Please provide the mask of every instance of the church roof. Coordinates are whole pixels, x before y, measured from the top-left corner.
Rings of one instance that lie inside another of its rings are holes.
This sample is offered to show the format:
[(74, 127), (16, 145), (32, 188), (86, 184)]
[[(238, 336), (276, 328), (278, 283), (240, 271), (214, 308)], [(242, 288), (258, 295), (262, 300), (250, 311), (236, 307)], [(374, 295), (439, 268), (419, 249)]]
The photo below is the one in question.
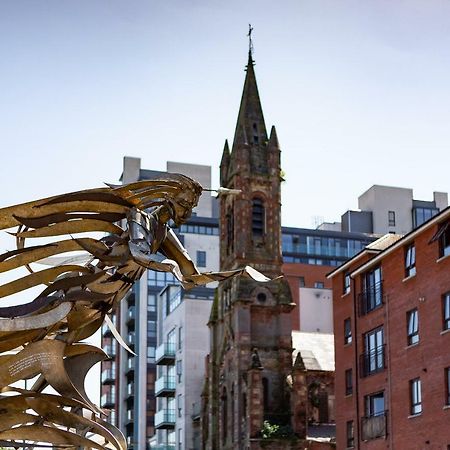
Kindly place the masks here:
[(306, 370), (333, 371), (335, 370), (334, 358), (334, 334), (311, 332), (304, 332), (292, 331), (292, 344), (294, 349), (293, 356), (293, 361), (295, 361), (298, 353), (300, 352)]

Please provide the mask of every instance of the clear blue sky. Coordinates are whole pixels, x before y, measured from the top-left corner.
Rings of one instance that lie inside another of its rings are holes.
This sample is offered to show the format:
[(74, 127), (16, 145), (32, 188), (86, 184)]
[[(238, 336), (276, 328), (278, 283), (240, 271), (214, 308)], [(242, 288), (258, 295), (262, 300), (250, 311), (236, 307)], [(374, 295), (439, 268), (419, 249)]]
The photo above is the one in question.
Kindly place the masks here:
[[(256, 72), (267, 125), (276, 125), (282, 150), (282, 163), (287, 180), (283, 188), (283, 223), (290, 226), (311, 226), (311, 217), (318, 215), (329, 221), (337, 220), (345, 210), (357, 207), (357, 196), (375, 183), (415, 188), (415, 198), (430, 199), (433, 190), (450, 191), (449, 163), (450, 131), (450, 0), (299, 0), (285, 1), (263, 0), (229, 1), (207, 0), (71, 0), (1, 0), (0, 5), (0, 94), (1, 204), (5, 206), (54, 194), (98, 186), (104, 181), (115, 182), (121, 174), (123, 155), (140, 156), (146, 168), (164, 169), (166, 160), (212, 164), (215, 182), (225, 137), (232, 140), (244, 78), (244, 67), (247, 57), (247, 23), (254, 25)], [(9, 245), (0, 237), (2, 250)]]
[(356, 197), (374, 183), (413, 187), (417, 198), (431, 199), (432, 190), (450, 190), (448, 171), (450, 136), (450, 2), (437, 0), (356, 1), (316, 0), (271, 1), (115, 0), (40, 1), (4, 0), (0, 4), (0, 116), (1, 179), (4, 187), (0, 203), (4, 205), (51, 194), (96, 186), (105, 181), (114, 181), (120, 176), (123, 155), (140, 156), (145, 167), (164, 169), (166, 159), (212, 165), (215, 178), (225, 137), (232, 139), (243, 82), (247, 48), (246, 29), (250, 21), (254, 27), (256, 71), (267, 125), (276, 124), (283, 152), (282, 161), (287, 180), (283, 189), (283, 224), (309, 227), (314, 214), (335, 221), (347, 208), (357, 208)]

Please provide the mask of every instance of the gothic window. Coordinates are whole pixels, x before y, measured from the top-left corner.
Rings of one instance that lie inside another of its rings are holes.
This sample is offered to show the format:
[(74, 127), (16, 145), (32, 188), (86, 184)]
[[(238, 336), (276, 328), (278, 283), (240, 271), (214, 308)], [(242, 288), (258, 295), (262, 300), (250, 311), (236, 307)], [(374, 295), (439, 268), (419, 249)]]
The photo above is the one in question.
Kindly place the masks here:
[(259, 138), (258, 127), (256, 123), (253, 123), (253, 142), (256, 144), (260, 143), (259, 142)]
[(265, 232), (265, 209), (263, 201), (259, 198), (254, 198), (252, 201), (252, 232), (254, 237), (260, 237), (262, 238)]

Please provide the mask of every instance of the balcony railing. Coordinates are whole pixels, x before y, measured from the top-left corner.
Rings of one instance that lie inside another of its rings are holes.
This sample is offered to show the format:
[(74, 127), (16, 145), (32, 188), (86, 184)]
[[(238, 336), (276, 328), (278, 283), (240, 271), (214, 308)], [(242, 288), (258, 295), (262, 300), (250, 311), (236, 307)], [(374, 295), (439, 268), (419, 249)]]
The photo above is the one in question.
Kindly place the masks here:
[(127, 397), (131, 397), (134, 396), (134, 383), (128, 383), (127, 386)]
[(127, 410), (126, 415), (126, 422), (129, 423), (133, 422), (134, 420), (134, 410)]
[(155, 395), (158, 396), (165, 396), (163, 397), (172, 396), (175, 394), (176, 384), (176, 376), (163, 376), (156, 380), (155, 385)]
[(135, 369), (135, 358), (133, 357), (129, 357), (127, 361), (127, 372), (134, 371)]
[(176, 418), (175, 411), (174, 409), (165, 409), (158, 411), (155, 415), (155, 428), (160, 429), (173, 429), (175, 426), (175, 422)]
[(170, 343), (166, 342), (156, 348), (155, 355), (155, 360), (156, 364), (163, 365), (169, 365), (173, 364), (175, 360), (176, 348), (175, 343)]
[(111, 369), (106, 369), (101, 372), (101, 382), (104, 384), (111, 384), (115, 383), (116, 373), (115, 368), (109, 368)]
[(127, 343), (130, 347), (134, 347), (135, 343), (135, 333), (136, 332), (132, 331), (128, 333), (127, 338)]
[(379, 282), (372, 287), (358, 294), (359, 312), (359, 316), (364, 315), (382, 306), (384, 302), (383, 295), (383, 289), (382, 282)]
[(367, 417), (363, 417), (361, 420), (361, 426), (362, 440), (367, 441), (387, 436), (387, 411), (384, 412), (375, 416)]
[(365, 377), (382, 371), (385, 369), (385, 345), (382, 345), (361, 355), (360, 356), (361, 377)]
[(115, 403), (115, 394), (114, 392), (110, 392), (110, 393), (103, 394), (101, 397), (101, 407), (107, 408), (111, 408), (114, 407)]

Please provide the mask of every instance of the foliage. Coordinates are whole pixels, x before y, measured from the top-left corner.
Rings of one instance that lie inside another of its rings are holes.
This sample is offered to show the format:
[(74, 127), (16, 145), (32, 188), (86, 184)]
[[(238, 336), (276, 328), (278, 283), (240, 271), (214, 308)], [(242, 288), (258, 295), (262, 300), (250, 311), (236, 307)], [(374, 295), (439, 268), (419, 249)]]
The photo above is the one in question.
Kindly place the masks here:
[(263, 427), (261, 431), (261, 437), (264, 439), (280, 439), (293, 438), (294, 434), (291, 427), (288, 425), (282, 425), (272, 424), (268, 421), (266, 419), (263, 423)]

